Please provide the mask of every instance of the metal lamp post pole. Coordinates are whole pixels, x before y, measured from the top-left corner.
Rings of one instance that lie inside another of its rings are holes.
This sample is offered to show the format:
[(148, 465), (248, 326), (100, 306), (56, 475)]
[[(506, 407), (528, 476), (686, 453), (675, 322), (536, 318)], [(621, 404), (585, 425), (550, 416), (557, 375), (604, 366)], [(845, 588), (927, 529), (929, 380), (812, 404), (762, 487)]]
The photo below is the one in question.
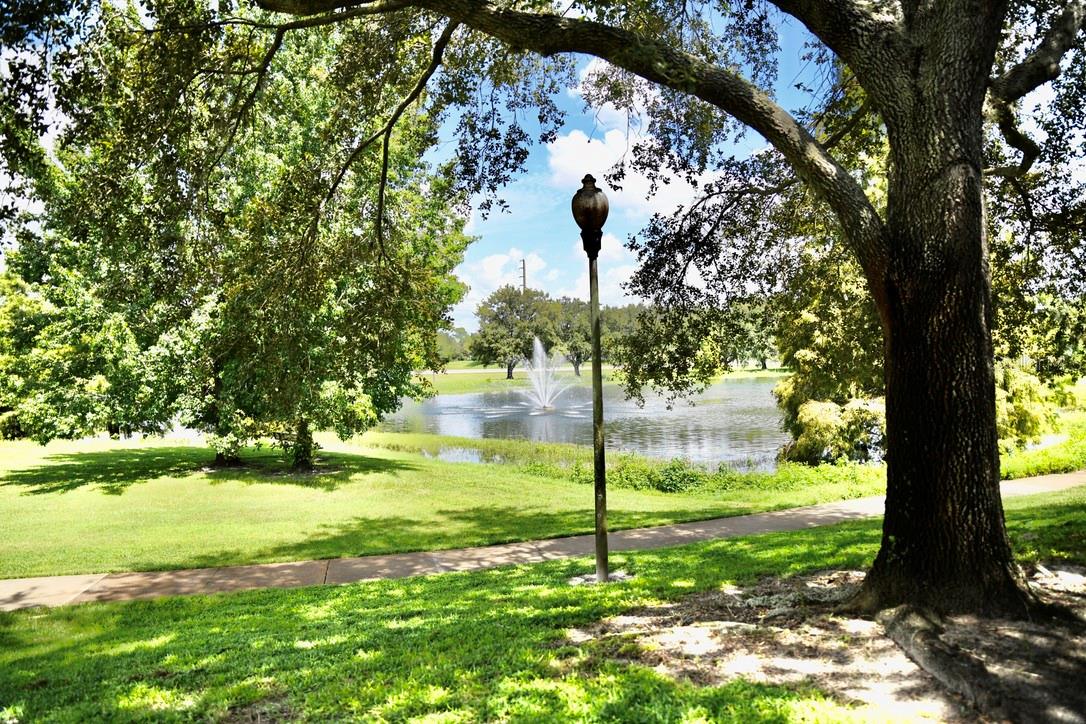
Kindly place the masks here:
[[(593, 427), (594, 467), (595, 535), (596, 574), (598, 582), (606, 582), (608, 578), (608, 554), (605, 451), (602, 390), (601, 338), (601, 324), (600, 320), (597, 261), (598, 254), (589, 256), (590, 299), (592, 343)], [(603, 232), (595, 232), (600, 238)], [(597, 239), (597, 250), (601, 242)]]
[(585, 175), (582, 188), (573, 197), (573, 215), (581, 230), (581, 237), (589, 263), (592, 352), (593, 419), (596, 578), (599, 583), (608, 581), (608, 548), (606, 511), (606, 472), (602, 390), (601, 333), (598, 282), (598, 256), (602, 241), (602, 227), (608, 215), (608, 203), (605, 194), (595, 186), (595, 179), (590, 175)]

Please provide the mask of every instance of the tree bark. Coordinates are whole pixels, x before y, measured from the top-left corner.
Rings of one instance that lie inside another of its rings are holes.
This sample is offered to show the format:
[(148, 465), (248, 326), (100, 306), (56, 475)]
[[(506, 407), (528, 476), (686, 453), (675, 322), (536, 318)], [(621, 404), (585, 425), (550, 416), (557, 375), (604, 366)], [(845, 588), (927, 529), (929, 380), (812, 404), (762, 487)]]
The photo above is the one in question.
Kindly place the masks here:
[(581, 365), (581, 361), (579, 359), (570, 360), (576, 377), (580, 377), (581, 375), (580, 369)]
[(516, 364), (515, 362), (507, 362), (506, 368), (507, 374), (506, 380), (510, 380), (514, 379), (513, 375), (513, 371)]
[(887, 247), (890, 253), (884, 288), (876, 295), (884, 329), (887, 431), (887, 493), (882, 544), (857, 601), (863, 608), (878, 609), (909, 603), (941, 611), (1023, 615), (1036, 604), (1013, 557), (1006, 533), (1000, 493), (991, 324), (990, 278), (982, 196), (982, 129), (983, 75), (970, 79), (968, 67), (986, 48), (956, 48), (963, 68), (953, 68), (955, 55), (942, 51), (942, 72), (958, 86), (926, 88), (918, 81), (912, 113), (901, 113), (888, 123), (891, 144), (888, 195)]
[(304, 471), (309, 471), (313, 469), (313, 440), (312, 433), (307, 420), (303, 417), (298, 420), (292, 452), (292, 465), (295, 470)]

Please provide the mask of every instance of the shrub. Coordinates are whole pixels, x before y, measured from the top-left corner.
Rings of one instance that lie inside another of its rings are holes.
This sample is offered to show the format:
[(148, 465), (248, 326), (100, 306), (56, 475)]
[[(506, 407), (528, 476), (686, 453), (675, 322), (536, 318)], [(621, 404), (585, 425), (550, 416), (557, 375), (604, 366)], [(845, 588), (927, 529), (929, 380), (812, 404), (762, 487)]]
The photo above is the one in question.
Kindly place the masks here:
[(844, 425), (841, 406), (829, 401), (808, 400), (799, 406), (793, 428), (799, 432), (795, 440), (782, 450), (782, 458), (810, 464), (816, 464), (823, 461), (836, 459), (839, 442)]
[(811, 464), (844, 460), (863, 462), (880, 461), (884, 455), (885, 421), (884, 405), (882, 399), (854, 399), (842, 406), (830, 401), (809, 400), (800, 406), (794, 425), (798, 435), (793, 442), (785, 446), (781, 453), (782, 459)]
[(1057, 405), (1057, 398), (1052, 392), (1032, 371), (1032, 364), (1027, 361), (1001, 360), (995, 364), (997, 427), (1001, 450), (1005, 452), (1023, 447), (1029, 443), (1039, 441), (1042, 435), (1055, 430)]
[(690, 491), (700, 486), (708, 476), (707, 472), (693, 467), (681, 459), (676, 459), (668, 462), (654, 471), (651, 480), (651, 487), (662, 492), (674, 493)]
[(852, 399), (845, 405), (842, 412), (843, 429), (842, 449), (843, 455), (839, 456), (858, 462), (869, 462), (880, 461), (884, 458), (886, 429), (885, 406), (883, 398), (873, 399)]
[(10, 410), (0, 413), (0, 438), (8, 440), (13, 440), (26, 437), (21, 427), (15, 411)]

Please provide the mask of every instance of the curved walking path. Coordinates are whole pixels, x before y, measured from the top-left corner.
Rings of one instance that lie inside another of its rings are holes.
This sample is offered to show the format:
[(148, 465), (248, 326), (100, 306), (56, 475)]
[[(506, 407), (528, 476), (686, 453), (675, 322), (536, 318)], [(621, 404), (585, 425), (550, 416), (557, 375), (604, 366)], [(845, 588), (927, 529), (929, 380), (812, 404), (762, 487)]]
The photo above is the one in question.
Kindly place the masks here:
[[(270, 588), (286, 588), (484, 569), (503, 565), (534, 563), (580, 556), (591, 556), (594, 551), (594, 536), (588, 535), (459, 549), (280, 563), (168, 571), (78, 575), (0, 580), (0, 610), (13, 610), (37, 606), (55, 606), (94, 601), (116, 601)], [(882, 515), (885, 498), (878, 496), (764, 513), (613, 532), (609, 534), (610, 551), (644, 550), (762, 533), (791, 531)], [(1003, 482), (1002, 495), (1006, 497), (1056, 491), (1086, 484), (1086, 470)]]

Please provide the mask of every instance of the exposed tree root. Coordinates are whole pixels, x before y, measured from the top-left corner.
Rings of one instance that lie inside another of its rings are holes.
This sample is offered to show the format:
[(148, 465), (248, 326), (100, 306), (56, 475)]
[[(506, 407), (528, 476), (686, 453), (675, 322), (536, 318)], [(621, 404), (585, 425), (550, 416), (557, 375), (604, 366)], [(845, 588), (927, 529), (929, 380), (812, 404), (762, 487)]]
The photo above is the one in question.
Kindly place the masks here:
[[(985, 716), (1017, 722), (1043, 722), (1060, 721), (1086, 723), (1086, 697), (1078, 684), (1086, 678), (1086, 660), (1080, 650), (1083, 629), (1077, 616), (1073, 632), (1055, 625), (1028, 624), (1009, 620), (985, 620), (968, 617), (943, 619), (931, 611), (906, 605), (881, 612), (877, 618), (888, 636), (919, 666)], [(1068, 614), (1068, 609), (1045, 603), (1048, 608)]]
[(1006, 710), (999, 681), (992, 677), (982, 662), (974, 657), (947, 644), (940, 639), (942, 621), (932, 612), (905, 605), (881, 612), (877, 618), (890, 638), (915, 662), (950, 690), (963, 697), (968, 704), (989, 715), (1021, 721), (1013, 712)]

